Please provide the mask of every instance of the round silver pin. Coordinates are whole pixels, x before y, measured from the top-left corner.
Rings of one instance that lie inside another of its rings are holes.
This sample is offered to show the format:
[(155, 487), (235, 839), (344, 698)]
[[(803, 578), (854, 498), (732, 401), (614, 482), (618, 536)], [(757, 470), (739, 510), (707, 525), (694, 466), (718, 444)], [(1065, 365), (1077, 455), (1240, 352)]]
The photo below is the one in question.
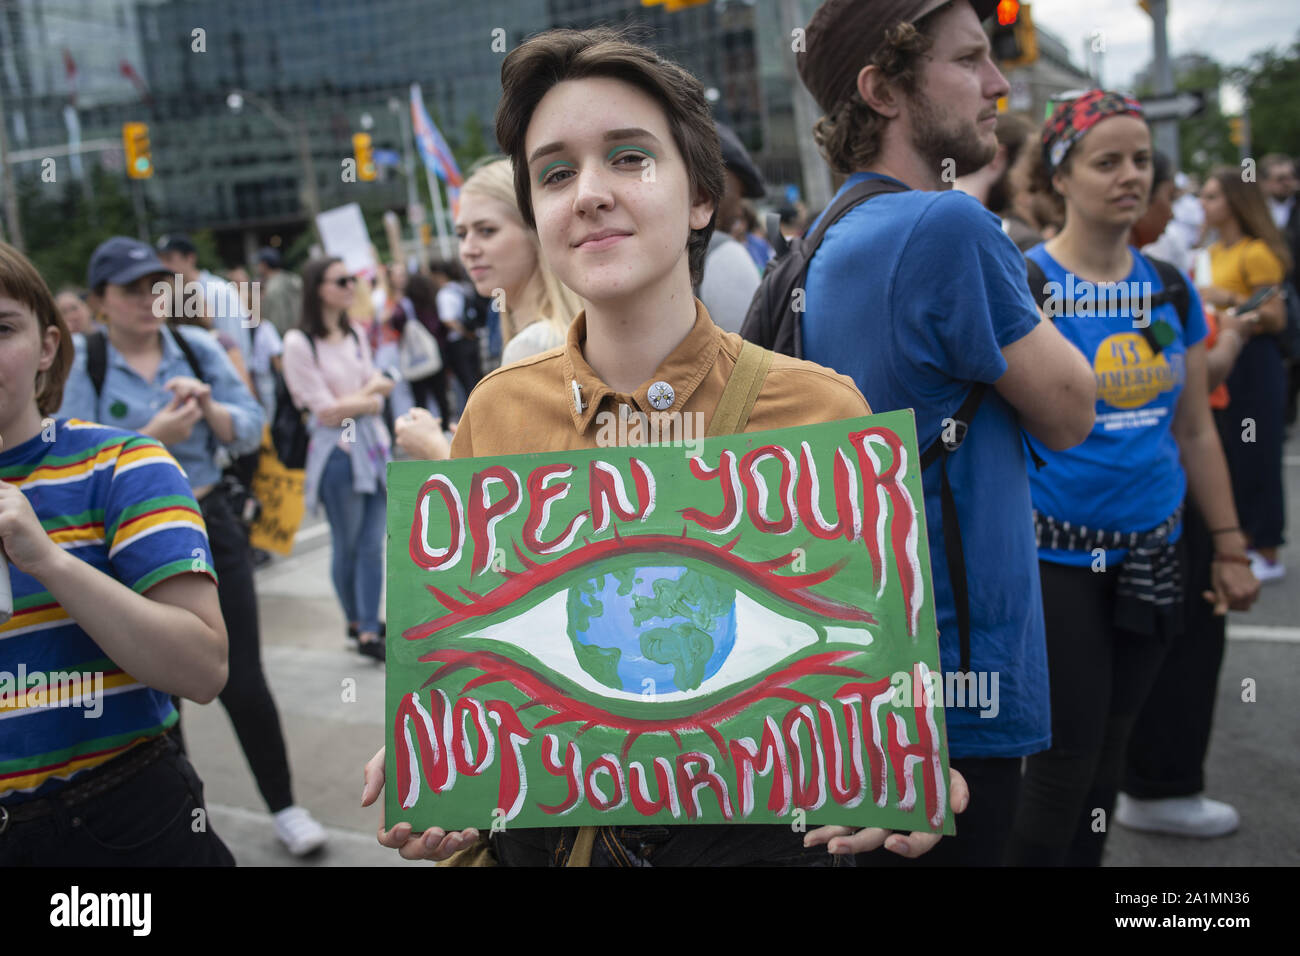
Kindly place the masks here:
[(671, 385), (664, 381), (659, 381), (652, 384), (649, 388), (647, 394), (648, 399), (653, 408), (660, 411), (666, 410), (672, 406), (675, 400), (675, 393)]

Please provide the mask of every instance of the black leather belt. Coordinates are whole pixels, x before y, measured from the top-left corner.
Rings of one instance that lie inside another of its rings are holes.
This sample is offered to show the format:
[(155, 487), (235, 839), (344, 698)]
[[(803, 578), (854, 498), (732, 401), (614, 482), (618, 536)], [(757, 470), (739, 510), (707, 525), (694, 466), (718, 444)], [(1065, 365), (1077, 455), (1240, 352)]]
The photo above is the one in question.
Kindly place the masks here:
[(155, 762), (176, 747), (169, 734), (163, 734), (143, 744), (138, 745), (124, 754), (88, 771), (73, 782), (50, 796), (13, 805), (0, 804), (0, 835), (4, 834), (11, 826), (43, 817), (53, 813), (57, 807), (69, 807), (84, 803), (114, 788), (134, 776), (145, 767)]

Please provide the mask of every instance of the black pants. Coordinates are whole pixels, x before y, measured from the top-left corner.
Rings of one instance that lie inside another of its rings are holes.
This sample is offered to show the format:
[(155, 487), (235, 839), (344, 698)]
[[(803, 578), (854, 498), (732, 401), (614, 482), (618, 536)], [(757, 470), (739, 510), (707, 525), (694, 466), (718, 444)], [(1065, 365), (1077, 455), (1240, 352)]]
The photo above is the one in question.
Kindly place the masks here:
[(1274, 335), (1257, 335), (1246, 344), (1226, 381), (1230, 397), (1230, 407), (1216, 417), (1232, 482), (1235, 503), (1242, 529), (1254, 548), (1274, 548), (1284, 543), (1285, 515), (1283, 471), (1283, 446), (1285, 438), (1286, 372), (1280, 348)]
[[(829, 854), (824, 846), (802, 847), (803, 834), (782, 825), (746, 825), (742, 824), (659, 827), (601, 827), (592, 851), (592, 867), (720, 867), (729, 866), (838, 867), (854, 866), (853, 857)], [(531, 867), (566, 866), (579, 828), (543, 828), (505, 831), (492, 836), (493, 851), (501, 865)]]
[(1026, 758), (1025, 772), (1006, 863), (1018, 866), (1099, 866), (1104, 843), (1125, 761), (1125, 746), (1167, 650), (1167, 639), (1123, 630), (1113, 624), (1117, 571), (1093, 572), (1089, 566), (1075, 567), (1039, 561), (1046, 631), (1052, 720), (1051, 749)]
[(955, 818), (958, 833), (944, 838), (925, 855), (916, 859), (907, 859), (883, 848), (856, 856), (857, 867), (1002, 866), (1016, 811), (1021, 783), (1022, 757), (1008, 758), (970, 758), (950, 760), (950, 766), (962, 774), (969, 786), (971, 799), (966, 810)]
[(287, 753), (278, 715), (260, 660), (260, 632), (252, 562), (247, 530), (234, 514), (220, 486), (203, 498), (202, 507), (215, 567), (219, 578), (218, 595), (228, 635), (229, 653), (229, 677), (220, 699), (228, 714), (263, 799), (272, 813), (293, 805)]
[(1129, 744), (1123, 791), (1136, 798), (1151, 799), (1198, 794), (1204, 789), (1203, 767), (1211, 734), (1218, 680), (1225, 648), (1226, 616), (1215, 616), (1212, 605), (1201, 594), (1211, 588), (1212, 539), (1200, 513), (1189, 497), (1186, 502), (1183, 525), (1187, 559), (1184, 565), (1184, 633), (1170, 648), (1146, 703), (1135, 724)]
[(118, 785), (93, 798), (67, 807), (56, 801), (53, 812), (41, 818), (12, 825), (0, 838), (0, 867), (21, 866), (85, 867), (94, 866), (234, 866), (234, 857), (213, 830), (203, 801), (203, 786), (190, 762), (172, 745), (169, 752)]
[[(435, 413), (442, 419), (444, 426), (451, 421), (451, 409), (448, 392), (447, 370), (444, 368), (433, 375), (410, 383), (414, 404)], [(431, 400), (434, 404), (430, 405)]]

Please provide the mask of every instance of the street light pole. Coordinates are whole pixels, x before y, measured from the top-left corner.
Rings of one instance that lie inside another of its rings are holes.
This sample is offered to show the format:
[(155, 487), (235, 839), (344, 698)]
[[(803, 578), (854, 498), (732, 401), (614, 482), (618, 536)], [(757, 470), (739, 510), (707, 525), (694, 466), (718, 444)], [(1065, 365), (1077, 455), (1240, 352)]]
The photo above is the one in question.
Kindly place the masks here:
[(2, 171), (4, 195), (4, 204), (10, 243), (22, 253), (25, 245), (21, 227), (19, 205), (12, 171), (8, 155), (7, 128), (7, 115), (5, 111), (2, 88), (0, 91), (0, 167)]
[(234, 112), (238, 112), (245, 101), (257, 108), (282, 130), (295, 138), (306, 182), (304, 197), (312, 227), (316, 225), (316, 218), (321, 212), (319, 194), (310, 145), (305, 126), (301, 121), (289, 121), (260, 97), (241, 89), (235, 89), (227, 96), (227, 104)]

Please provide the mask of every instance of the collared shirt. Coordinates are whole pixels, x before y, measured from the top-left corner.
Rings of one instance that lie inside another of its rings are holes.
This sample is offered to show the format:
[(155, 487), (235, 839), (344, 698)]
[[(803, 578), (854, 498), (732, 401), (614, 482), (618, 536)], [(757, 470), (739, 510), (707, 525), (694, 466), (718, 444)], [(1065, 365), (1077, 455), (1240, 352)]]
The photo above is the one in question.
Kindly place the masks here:
[(1296, 204), (1296, 196), (1291, 196), (1284, 200), (1279, 200), (1269, 195), (1267, 200), (1274, 222), (1280, 230), (1285, 230)]
[[(168, 331), (161, 332), (162, 359), (151, 382), (143, 379), (110, 342), (107, 346), (107, 363), (102, 392), (97, 398), (87, 370), (85, 337), (74, 335), (75, 355), (58, 416), (81, 419), (133, 431), (140, 431), (174, 396), (163, 386), (174, 377), (194, 378), (194, 371)], [(259, 447), (265, 416), (260, 404), (249, 392), (213, 335), (195, 327), (180, 327), (175, 330), (186, 339), (198, 359), (204, 381), (211, 387), (213, 399), (226, 407), (231, 414), (235, 435), (234, 440), (225, 446), (232, 458), (250, 453)], [(167, 448), (186, 472), (192, 489), (218, 483), (222, 471), (213, 457), (219, 443), (204, 418), (195, 424), (188, 438)]]
[[(595, 448), (604, 422), (616, 419), (620, 404), (645, 413), (702, 413), (707, 427), (738, 358), (743, 341), (738, 334), (724, 332), (714, 324), (702, 302), (697, 299), (695, 326), (648, 379), (631, 394), (618, 392), (602, 381), (583, 356), (586, 333), (585, 310), (574, 319), (565, 345), (505, 366), (489, 374), (473, 389), (452, 444), (452, 458)], [(868, 404), (850, 378), (811, 363), (776, 354), (745, 430), (760, 431), (869, 415)], [(648, 390), (660, 381), (669, 384), (674, 394), (672, 404), (659, 410), (649, 401)], [(574, 382), (578, 386), (582, 409), (575, 403)], [(599, 417), (601, 411), (610, 413), (615, 419)]]

